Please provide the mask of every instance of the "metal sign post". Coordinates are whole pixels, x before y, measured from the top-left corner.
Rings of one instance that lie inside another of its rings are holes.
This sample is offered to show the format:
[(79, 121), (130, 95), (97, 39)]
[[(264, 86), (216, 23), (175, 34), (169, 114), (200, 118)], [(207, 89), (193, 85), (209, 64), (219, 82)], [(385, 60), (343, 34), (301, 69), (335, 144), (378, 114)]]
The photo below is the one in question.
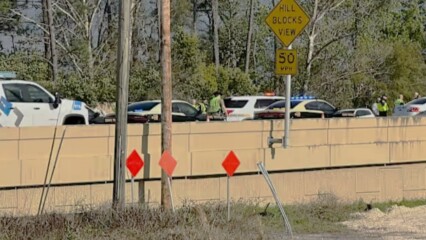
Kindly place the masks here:
[[(175, 211), (173, 199), (172, 188), (171, 180), (172, 176), (177, 164), (177, 162), (170, 153), (168, 150), (164, 151), (160, 159), (159, 164), (166, 176), (165, 183), (168, 190), (166, 193), (162, 192), (162, 194), (170, 195), (170, 199), (162, 199), (162, 201), (167, 202), (168, 206), (166, 207), (171, 207), (171, 208), (173, 212)], [(170, 201), (170, 202), (167, 201), (171, 200)]]
[(276, 54), (275, 73), (278, 75), (286, 75), (285, 80), (286, 90), (285, 109), (285, 129), (283, 138), (277, 139), (270, 137), (268, 139), (268, 144), (271, 148), (274, 143), (281, 143), (284, 148), (289, 148), (290, 122), (290, 116), (291, 106), (290, 102), (291, 96), (291, 76), (297, 74), (297, 55), (294, 49), (292, 51), (292, 43), (303, 31), (310, 21), (310, 18), (300, 5), (294, 0), (281, 0), (272, 10), (266, 18), (266, 23), (271, 29), (278, 39), (282, 42), (284, 46), (288, 46), (288, 49), (277, 49)]
[[(285, 114), (285, 128), (284, 133), (283, 146), (284, 148), (288, 148), (289, 144), (290, 126), (290, 116), (291, 106), (290, 102), (291, 96), (291, 76), (290, 74), (285, 76), (286, 79), (285, 84), (286, 89), (285, 108), (286, 109)], [(291, 44), (288, 48), (288, 50), (291, 50), (292, 48)]]
[(274, 186), (269, 176), (269, 174), (265, 168), (262, 162), (260, 162), (256, 164), (264, 177), (271, 191), (282, 216), (284, 223), (285, 228), (287, 229), (287, 232), (290, 236), (292, 240), (293, 237), (293, 233), (291, 225), (289, 220), (286, 214), (281, 202), (278, 197), (278, 195)]
[(240, 164), (240, 162), (238, 158), (233, 151), (230, 151), (227, 156), (222, 163), (223, 168), (224, 168), (227, 173), (227, 218), (228, 222), (229, 222), (231, 218), (230, 201), (230, 177), (232, 177), (239, 166)]
[(230, 221), (231, 217), (230, 202), (230, 177), (228, 174), (227, 179), (227, 218), (228, 222)]
[(131, 180), (131, 193), (132, 205), (134, 205), (134, 178), (132, 175)]
[(131, 154), (128, 157), (126, 161), (126, 165), (131, 174), (131, 199), (132, 205), (135, 203), (134, 198), (134, 177), (137, 175), (144, 165), (144, 162), (142, 158), (140, 157), (139, 153), (135, 150), (133, 150)]
[(170, 198), (171, 202), (172, 212), (175, 212), (174, 202), (173, 199), (173, 195), (171, 183), (171, 179), (170, 178), (172, 177), (167, 177), (167, 181), (169, 190)]

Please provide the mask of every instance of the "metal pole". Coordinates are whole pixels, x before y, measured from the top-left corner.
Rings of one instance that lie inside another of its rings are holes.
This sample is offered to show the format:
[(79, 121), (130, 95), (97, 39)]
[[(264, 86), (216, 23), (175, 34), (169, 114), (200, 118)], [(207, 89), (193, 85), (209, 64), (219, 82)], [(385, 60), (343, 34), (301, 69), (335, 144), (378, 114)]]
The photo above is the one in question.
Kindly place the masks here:
[(289, 235), (290, 235), (291, 239), (293, 239), (293, 233), (291, 225), (289, 220), (286, 214), (281, 202), (278, 197), (278, 195), (266, 169), (265, 170), (264, 166), (262, 162), (258, 162), (260, 163), (257, 163), (258, 167), (265, 179), (270, 189), (277, 204), (283, 218), (284, 224), (286, 228)]
[(132, 0), (121, 0), (119, 4), (119, 41), (117, 57), (117, 81), (116, 110), (115, 140), (114, 163), (113, 201), (113, 208), (117, 210), (125, 207), (125, 166), (127, 143), (127, 115), (128, 95), (129, 75), (130, 63), (129, 59), (131, 46), (130, 36), (131, 30), (131, 10)]
[(231, 177), (227, 176), (227, 217), (228, 223), (231, 219), (231, 215), (230, 204), (230, 178)]
[(170, 197), (171, 205), (173, 213), (174, 212), (175, 212), (173, 197), (171, 182), (170, 177), (167, 177), (168, 186)]
[[(291, 97), (291, 75), (286, 75), (285, 80), (286, 89), (285, 108), (285, 129), (283, 143), (283, 147), (288, 149), (289, 145), (290, 125), (290, 119), (291, 103), (290, 105)], [(289, 50), (292, 49), (292, 45), (291, 44), (288, 48)]]
[(131, 193), (132, 205), (134, 205), (134, 177), (132, 177), (131, 180)]

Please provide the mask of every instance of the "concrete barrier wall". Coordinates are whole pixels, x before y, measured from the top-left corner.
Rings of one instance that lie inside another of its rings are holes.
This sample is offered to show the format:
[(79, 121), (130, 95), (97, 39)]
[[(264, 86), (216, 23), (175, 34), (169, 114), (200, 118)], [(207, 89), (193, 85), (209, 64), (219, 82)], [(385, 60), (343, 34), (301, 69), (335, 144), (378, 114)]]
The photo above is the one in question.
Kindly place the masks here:
[[(221, 200), (226, 192), (221, 163), (230, 150), (234, 150), (241, 161), (238, 173), (258, 173), (256, 162), (263, 161), (268, 171), (296, 171), (292, 172), (272, 174), (277, 185), (284, 181), (281, 188), (289, 191), (282, 197), (287, 201), (296, 201), (305, 200), (321, 191), (332, 190), (345, 199), (354, 199), (361, 197), (368, 199), (381, 199), (424, 196), (426, 151), (426, 118), (378, 118), (374, 119), (318, 119), (293, 121), (290, 139), (290, 148), (284, 149), (277, 144), (274, 148), (268, 148), (267, 140), (268, 136), (283, 137), (283, 121), (255, 121), (220, 123), (173, 123), (173, 155), (178, 162), (174, 176), (187, 179), (174, 180), (175, 195), (178, 199), (207, 200)], [(24, 187), (36, 187), (43, 184), (52, 144), (54, 143), (52, 161), (56, 158), (63, 134), (64, 136), (52, 182), (55, 187), (51, 190), (49, 206), (55, 209), (69, 208), (77, 202), (88, 204), (98, 204), (110, 200), (112, 193), (110, 181), (113, 177), (114, 126), (79, 126), (59, 127), (55, 133), (55, 128), (49, 127), (17, 128), (0, 128), (0, 190), (0, 210), (16, 212), (33, 212), (42, 191), (36, 188), (18, 189)], [(161, 144), (159, 123), (146, 125), (129, 125), (128, 133), (128, 152), (134, 149), (138, 150), (145, 162), (144, 168), (137, 176), (137, 180), (146, 179), (142, 192), (146, 201), (153, 203), (158, 202), (159, 194), (159, 183), (155, 180), (159, 178), (161, 173), (158, 163), (161, 155), (160, 148)], [(260, 175), (234, 177), (235, 197), (268, 197), (270, 194)], [(353, 169), (323, 170), (338, 167), (358, 167)], [(204, 179), (190, 179), (196, 176), (211, 176)], [(391, 164), (404, 164), (396, 166), (384, 166)], [(306, 171), (314, 169), (318, 171)]]

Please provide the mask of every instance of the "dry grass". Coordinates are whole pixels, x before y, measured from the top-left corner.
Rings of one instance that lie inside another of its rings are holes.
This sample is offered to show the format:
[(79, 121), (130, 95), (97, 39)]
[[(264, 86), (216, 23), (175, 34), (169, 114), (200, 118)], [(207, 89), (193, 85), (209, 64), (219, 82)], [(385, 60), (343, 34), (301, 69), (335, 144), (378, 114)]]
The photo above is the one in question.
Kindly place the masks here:
[(256, 211), (254, 205), (250, 205), (252, 211), (242, 204), (238, 203), (233, 204), (232, 219), (228, 224), (226, 220), (226, 205), (215, 203), (200, 205), (189, 204), (180, 208), (174, 213), (156, 208), (134, 207), (118, 212), (107, 209), (87, 210), (82, 213), (68, 214), (48, 214), (36, 217), (0, 217), (0, 239), (175, 239), (269, 239), (263, 231), (262, 217)]
[[(96, 209), (82, 209), (81, 213), (67, 214), (48, 214), (36, 217), (0, 217), (0, 239), (136, 239), (171, 239), (175, 240), (208, 239), (281, 239), (285, 232), (282, 219), (277, 207), (271, 205), (267, 210), (256, 202), (245, 202), (232, 202), (232, 221), (227, 222), (227, 209), (225, 203), (209, 203), (200, 205), (188, 203), (178, 209), (174, 213), (157, 208), (139, 207), (131, 207), (119, 212), (113, 211), (107, 207)], [(340, 223), (349, 220), (354, 212), (366, 211), (367, 204), (361, 201), (349, 204), (340, 201), (333, 194), (320, 194), (317, 199), (308, 204), (294, 205), (285, 206), (286, 212), (290, 220), (295, 235), (325, 233), (345, 233), (349, 230)], [(425, 200), (403, 201), (403, 205), (413, 205), (426, 204)]]

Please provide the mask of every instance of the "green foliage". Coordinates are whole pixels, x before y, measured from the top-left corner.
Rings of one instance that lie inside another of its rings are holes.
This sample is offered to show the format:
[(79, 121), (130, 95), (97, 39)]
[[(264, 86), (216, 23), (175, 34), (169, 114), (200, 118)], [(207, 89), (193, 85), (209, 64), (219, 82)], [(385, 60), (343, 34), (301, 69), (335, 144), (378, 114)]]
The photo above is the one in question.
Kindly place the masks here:
[(10, 10), (10, 9), (12, 6), (12, 1), (8, 0), (2, 0), (0, 3), (0, 13), (3, 15), (7, 14)]
[(395, 7), (394, 11), (390, 14), (390, 19), (387, 25), (385, 26), (383, 31), (387, 38), (395, 39), (397, 41), (408, 41), (406, 42), (414, 41), (421, 44), (424, 47), (426, 47), (426, 42), (425, 27), (426, 17), (422, 11), (424, 11), (424, 3), (418, 0), (405, 0), (398, 3)]
[(214, 65), (207, 62), (205, 53), (201, 48), (198, 37), (192, 34), (187, 33), (182, 29), (178, 29), (173, 39), (172, 57), (173, 61), (172, 70), (173, 68), (174, 91), (177, 98), (189, 100), (193, 98), (200, 99), (209, 99), (213, 93), (218, 90), (227, 96), (232, 95), (242, 95), (255, 93), (257, 89), (252, 83), (249, 76), (243, 72), (238, 68), (234, 68), (220, 67), (218, 73), (220, 74), (216, 77), (216, 70)]
[(5, 71), (13, 71), (17, 73), (18, 79), (27, 80), (31, 80), (36, 82), (44, 86), (49, 90), (53, 90), (53, 83), (49, 79), (49, 66), (43, 57), (39, 53), (35, 53), (15, 52), (15, 53), (7, 55), (0, 53), (0, 70)]
[(409, 42), (407, 43), (397, 42), (393, 44), (393, 52), (386, 60), (386, 64), (389, 74), (389, 82), (386, 86), (387, 94), (393, 98), (391, 99), (396, 99), (399, 94), (403, 94), (406, 98), (412, 97), (414, 92), (426, 92), (426, 84), (425, 80), (426, 72), (426, 65), (421, 54), (421, 49), (419, 44)]
[[(293, 94), (301, 93), (305, 82), (309, 82), (308, 93), (325, 99), (340, 107), (370, 106), (377, 96), (385, 93), (393, 100), (400, 92), (408, 99), (416, 90), (422, 95), (426, 94), (425, 73), (426, 63), (423, 54), (426, 48), (426, 19), (425, 0), (393, 0), (385, 1), (353, 0), (345, 1), (333, 10), (324, 12), (329, 6), (339, 2), (334, 1), (319, 2), (318, 10), (325, 14), (317, 21), (311, 73), (307, 74), (307, 62), (309, 49), (309, 38), (312, 22), (292, 45), (298, 52), (299, 72), (293, 79)], [(249, 7), (246, 1), (219, 0), (219, 41), (221, 65), (217, 71), (213, 61), (213, 41), (211, 8), (210, 1), (172, 0), (172, 63), (173, 98), (187, 100), (192, 98), (208, 99), (214, 91), (221, 91), (225, 96), (251, 94), (267, 90), (283, 93), (284, 89), (283, 79), (274, 75), (275, 48), (282, 46), (265, 23), (265, 19), (272, 7), (271, 1), (255, 0), (252, 52), (248, 74), (243, 72), (245, 62), (246, 45), (249, 17)], [(110, 1), (97, 7), (96, 1), (72, 2), (58, 0), (54, 13), (55, 23), (57, 27), (57, 46), (59, 58), (59, 82), (55, 84), (50, 81), (49, 66), (41, 47), (36, 49), (32, 46), (43, 46), (42, 32), (26, 23), (10, 10), (19, 9), (14, 1), (0, 1), (0, 31), (10, 36), (17, 36), (13, 49), (5, 49), (13, 53), (0, 55), (0, 70), (15, 70), (22, 79), (34, 80), (52, 91), (59, 91), (64, 97), (80, 99), (90, 104), (115, 101), (116, 55), (118, 16), (117, 2)], [(132, 38), (132, 61), (130, 77), (129, 102), (161, 97), (161, 68), (159, 59), (160, 43), (158, 39), (158, 14), (155, 0), (146, 5), (137, 1)], [(314, 1), (300, 1), (304, 8), (313, 15)], [(195, 32), (193, 23), (194, 5), (198, 8), (195, 14), (197, 19)], [(93, 28), (87, 31), (87, 24)], [(95, 19), (94, 23), (90, 24), (91, 19)]]
[(81, 78), (75, 74), (68, 74), (62, 76), (60, 81), (59, 81), (57, 90), (62, 96), (67, 98), (80, 100), (85, 102), (90, 105), (93, 105), (99, 102), (110, 102), (114, 101), (115, 97), (115, 80), (114, 75), (110, 75), (110, 77), (96, 76), (90, 81)]
[(149, 65), (145, 66), (141, 64), (134, 64), (131, 71), (129, 87), (129, 101), (132, 102), (145, 100), (152, 99), (159, 99), (161, 95), (161, 90), (160, 88), (161, 84), (161, 80), (160, 73), (158, 65)]
[(220, 60), (222, 66), (244, 69), (246, 46), (246, 41), (248, 29), (248, 21), (247, 10), (248, 2), (228, 0), (219, 0), (219, 15), (222, 22), (219, 32)]
[(249, 75), (244, 73), (241, 69), (237, 68), (225, 68), (221, 67), (219, 70), (219, 78), (217, 81), (218, 85), (218, 89), (223, 95), (228, 96), (232, 95), (236, 96), (241, 95), (248, 95), (253, 94), (257, 92), (257, 88), (253, 85), (249, 77)]

